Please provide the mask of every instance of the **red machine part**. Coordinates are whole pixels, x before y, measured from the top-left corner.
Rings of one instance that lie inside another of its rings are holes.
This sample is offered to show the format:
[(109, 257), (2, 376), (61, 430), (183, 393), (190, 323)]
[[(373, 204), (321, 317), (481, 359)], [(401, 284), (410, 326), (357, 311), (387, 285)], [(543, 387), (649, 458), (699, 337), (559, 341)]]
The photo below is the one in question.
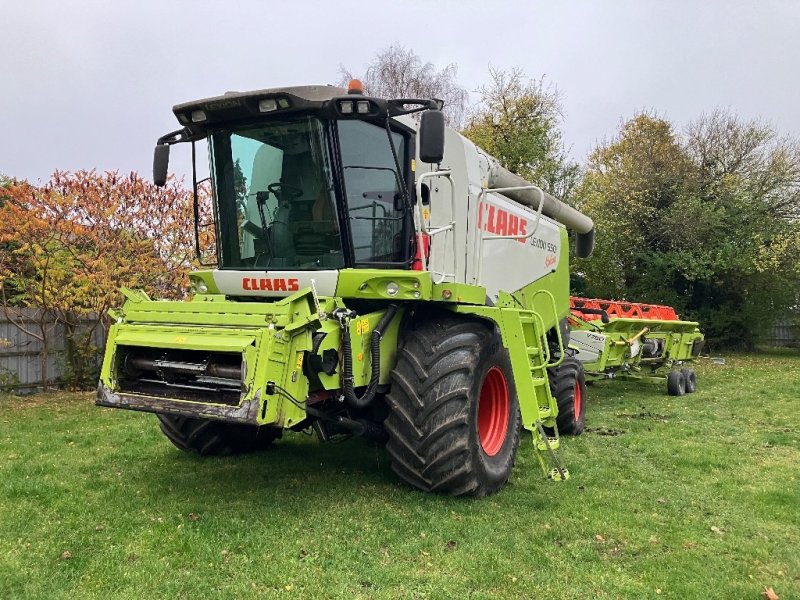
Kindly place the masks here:
[(422, 251), (423, 249), (426, 260), (430, 259), (431, 240), (429, 235), (424, 233), (421, 235), (422, 239), (422, 245), (417, 241), (416, 253), (412, 265), (412, 270), (419, 271), (423, 270)]
[(668, 306), (597, 299), (580, 298), (572, 296), (569, 301), (572, 314), (586, 321), (600, 319), (602, 315), (581, 312), (581, 307), (598, 311), (605, 311), (609, 318), (626, 318), (660, 320), (680, 320), (674, 309)]

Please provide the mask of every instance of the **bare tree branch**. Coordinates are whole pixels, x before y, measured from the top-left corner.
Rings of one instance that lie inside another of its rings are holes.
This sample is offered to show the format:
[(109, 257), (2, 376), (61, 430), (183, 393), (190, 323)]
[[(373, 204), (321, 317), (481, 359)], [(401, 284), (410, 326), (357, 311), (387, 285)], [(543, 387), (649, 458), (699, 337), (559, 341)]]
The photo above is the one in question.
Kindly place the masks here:
[[(457, 66), (454, 62), (438, 70), (431, 62), (423, 63), (420, 57), (411, 50), (399, 44), (393, 44), (378, 53), (367, 67), (364, 75), (358, 78), (363, 81), (366, 94), (387, 98), (436, 98), (444, 101), (444, 112), (448, 125), (459, 130), (463, 127), (468, 99), (468, 92), (456, 82)], [(356, 78), (352, 71), (340, 65), (340, 85), (345, 86), (350, 79)]]

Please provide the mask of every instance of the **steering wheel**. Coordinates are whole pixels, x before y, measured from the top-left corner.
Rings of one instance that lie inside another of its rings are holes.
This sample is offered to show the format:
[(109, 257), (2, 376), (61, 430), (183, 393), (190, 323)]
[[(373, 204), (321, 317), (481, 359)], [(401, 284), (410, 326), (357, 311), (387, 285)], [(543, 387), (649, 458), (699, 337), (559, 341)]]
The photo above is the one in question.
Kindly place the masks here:
[(284, 183), (278, 182), (267, 185), (267, 189), (270, 193), (274, 194), (279, 201), (285, 200), (290, 201), (294, 200), (303, 195), (303, 190), (299, 187)]

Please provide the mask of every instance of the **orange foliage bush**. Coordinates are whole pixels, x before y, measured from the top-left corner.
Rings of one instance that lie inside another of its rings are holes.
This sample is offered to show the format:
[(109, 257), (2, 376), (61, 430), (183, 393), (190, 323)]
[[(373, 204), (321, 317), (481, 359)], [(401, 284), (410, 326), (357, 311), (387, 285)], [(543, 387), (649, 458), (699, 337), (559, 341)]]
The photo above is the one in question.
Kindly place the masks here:
[[(21, 303), (81, 312), (104, 313), (107, 308), (120, 303), (119, 287), (123, 286), (140, 288), (157, 297), (178, 298), (183, 296), (187, 287), (186, 273), (193, 265), (192, 193), (172, 178), (164, 188), (157, 188), (134, 173), (123, 177), (116, 172), (99, 174), (94, 171), (68, 173), (56, 171), (46, 185), (37, 188), (25, 182), (11, 182), (6, 191), (7, 202), (0, 208), (0, 243), (10, 248), (0, 256), (0, 277), (7, 279), (16, 290), (22, 292)], [(35, 285), (25, 285), (25, 278), (36, 278)]]
[[(134, 173), (124, 176), (116, 172), (81, 171), (72, 173), (56, 171), (46, 185), (38, 187), (25, 182), (6, 181), (0, 201), (0, 297), (4, 307), (36, 307), (51, 318), (68, 324), (70, 314), (97, 314), (97, 323), (107, 324), (107, 309), (122, 303), (120, 287), (142, 288), (153, 297), (178, 299), (185, 296), (188, 285), (187, 273), (194, 264), (192, 192), (172, 178), (164, 188), (158, 188)], [(46, 332), (40, 327), (36, 338), (46, 337)]]

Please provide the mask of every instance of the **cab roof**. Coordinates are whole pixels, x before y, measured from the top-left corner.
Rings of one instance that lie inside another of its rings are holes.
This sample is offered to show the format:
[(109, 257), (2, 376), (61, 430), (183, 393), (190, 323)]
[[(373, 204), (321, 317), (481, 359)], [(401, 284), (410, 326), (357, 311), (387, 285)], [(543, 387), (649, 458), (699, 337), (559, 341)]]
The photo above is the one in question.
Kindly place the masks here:
[(300, 86), (271, 88), (244, 92), (228, 92), (220, 96), (211, 97), (178, 104), (173, 107), (173, 111), (181, 125), (203, 125), (216, 121), (235, 120), (250, 117), (263, 116), (264, 111), (260, 104), (263, 101), (274, 101), (280, 104), (278, 110), (287, 112), (321, 107), (323, 103), (335, 97), (347, 95), (347, 89), (329, 85), (306, 85)]

